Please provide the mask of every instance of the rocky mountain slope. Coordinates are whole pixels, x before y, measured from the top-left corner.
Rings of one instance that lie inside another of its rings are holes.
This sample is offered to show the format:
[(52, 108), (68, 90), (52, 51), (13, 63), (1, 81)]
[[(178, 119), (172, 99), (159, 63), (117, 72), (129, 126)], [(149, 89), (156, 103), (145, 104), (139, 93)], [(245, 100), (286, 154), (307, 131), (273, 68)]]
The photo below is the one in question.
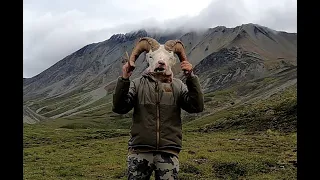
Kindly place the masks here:
[[(110, 108), (111, 94), (115, 85), (115, 79), (121, 74), (122, 58), (126, 50), (130, 54), (134, 44), (139, 37), (150, 36), (163, 43), (170, 39), (180, 39), (185, 45), (188, 58), (195, 68), (195, 72), (200, 78), (205, 94), (237, 87), (239, 99), (244, 95), (249, 95), (254, 91), (258, 92), (258, 97), (275, 92), (296, 83), (297, 41), (297, 33), (280, 32), (255, 24), (245, 24), (233, 28), (228, 28), (221, 26), (201, 31), (183, 34), (179, 32), (167, 34), (161, 33), (153, 33), (142, 30), (125, 34), (117, 34), (105, 41), (98, 43), (90, 44), (71, 54), (36, 76), (25, 79), (23, 83), (24, 101), (26, 112), (32, 111), (42, 117), (57, 119), (65, 118), (70, 119), (76, 119), (91, 112), (96, 112), (100, 109)], [(138, 66), (134, 72), (133, 78), (139, 76), (146, 67), (147, 63), (143, 62), (144, 54), (142, 54), (137, 61)], [(99, 118), (109, 119), (118, 117), (111, 112), (100, 114)], [(180, 73), (179, 64), (174, 67), (174, 72), (178, 78), (182, 78)], [(25, 122), (30, 122), (30, 113), (25, 113)], [(208, 114), (214, 110), (208, 106), (207, 111), (200, 115)], [(248, 86), (249, 81), (257, 87), (248, 91), (253, 86)], [(91, 119), (98, 118), (91, 115), (84, 118)], [(259, 79), (264, 82), (258, 86)], [(211, 100), (205, 103), (210, 105)]]

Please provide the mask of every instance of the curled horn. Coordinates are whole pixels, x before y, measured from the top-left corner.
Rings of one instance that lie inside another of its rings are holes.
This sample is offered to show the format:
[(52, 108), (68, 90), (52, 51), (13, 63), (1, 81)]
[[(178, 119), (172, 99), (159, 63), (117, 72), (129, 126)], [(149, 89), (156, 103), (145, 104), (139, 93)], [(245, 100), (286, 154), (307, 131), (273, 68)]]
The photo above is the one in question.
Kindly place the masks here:
[(173, 51), (179, 58), (180, 62), (187, 61), (187, 56), (186, 56), (183, 43), (179, 40), (168, 40), (165, 44), (164, 46), (167, 51)]
[(138, 57), (139, 57), (142, 52), (149, 52), (151, 48), (152, 52), (153, 51), (157, 50), (160, 46), (160, 45), (155, 39), (148, 37), (142, 37), (144, 38), (140, 38), (140, 39), (137, 43), (132, 52), (129, 59), (129, 68), (131, 72), (135, 67), (135, 62)]

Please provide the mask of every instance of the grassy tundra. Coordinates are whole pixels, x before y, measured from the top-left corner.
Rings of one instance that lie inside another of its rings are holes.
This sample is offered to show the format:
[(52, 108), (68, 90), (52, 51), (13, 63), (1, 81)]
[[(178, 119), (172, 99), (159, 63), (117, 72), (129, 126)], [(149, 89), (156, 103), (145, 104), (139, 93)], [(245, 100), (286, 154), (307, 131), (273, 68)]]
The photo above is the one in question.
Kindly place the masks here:
[[(269, 98), (228, 107), (204, 116), (185, 121), (183, 127), (184, 132), (183, 139), (183, 150), (180, 155), (180, 179), (250, 179), (254, 180), (265, 179), (296, 179), (297, 171), (297, 137), (296, 126), (297, 122), (296, 111), (296, 86), (268, 97)], [(33, 125), (24, 125), (23, 145), (24, 149), (24, 180), (43, 180), (70, 179), (85, 180), (108, 179), (125, 179), (126, 165), (127, 141), (129, 137), (130, 115), (116, 115), (111, 112), (111, 104), (107, 104), (99, 109), (89, 112), (81, 113), (71, 117), (62, 118)], [(217, 100), (220, 104), (229, 99), (230, 91), (224, 91), (206, 95), (206, 107), (215, 106)]]

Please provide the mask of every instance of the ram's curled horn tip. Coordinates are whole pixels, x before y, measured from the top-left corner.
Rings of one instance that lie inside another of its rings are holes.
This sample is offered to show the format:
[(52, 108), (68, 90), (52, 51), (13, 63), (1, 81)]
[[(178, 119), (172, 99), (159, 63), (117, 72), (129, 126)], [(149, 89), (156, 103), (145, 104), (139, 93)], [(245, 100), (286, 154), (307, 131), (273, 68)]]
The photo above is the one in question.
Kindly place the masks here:
[(169, 40), (165, 42), (164, 47), (167, 51), (173, 51), (173, 48), (176, 43), (174, 40)]
[(185, 53), (184, 44), (179, 40), (168, 40), (165, 44), (165, 49), (169, 51), (173, 51), (179, 58), (180, 62), (185, 61), (187, 61), (187, 58)]
[(160, 45), (160, 43), (156, 40), (154, 38), (148, 37), (144, 37), (140, 39), (140, 41), (145, 40), (149, 43), (150, 46), (152, 51), (154, 51), (158, 49), (159, 49)]

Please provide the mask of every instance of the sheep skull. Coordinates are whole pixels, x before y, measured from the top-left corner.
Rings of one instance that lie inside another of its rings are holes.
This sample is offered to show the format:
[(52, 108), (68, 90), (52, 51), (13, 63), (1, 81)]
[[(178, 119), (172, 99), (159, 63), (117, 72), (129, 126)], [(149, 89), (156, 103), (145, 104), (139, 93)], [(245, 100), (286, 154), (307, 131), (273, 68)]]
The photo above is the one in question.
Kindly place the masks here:
[(185, 53), (183, 44), (181, 41), (177, 40), (170, 40), (168, 41), (164, 44), (159, 44), (155, 39), (148, 37), (144, 37), (139, 40), (133, 50), (131, 55), (129, 59), (129, 64), (131, 68), (132, 71), (135, 67), (135, 62), (136, 60), (142, 52), (146, 52), (146, 61), (148, 62), (149, 66), (146, 70), (147, 72), (156, 73), (162, 73), (166, 75), (171, 75), (172, 77), (172, 72), (171, 67), (176, 63), (176, 59), (175, 55), (176, 53), (179, 58), (180, 62), (184, 61), (188, 61)]

